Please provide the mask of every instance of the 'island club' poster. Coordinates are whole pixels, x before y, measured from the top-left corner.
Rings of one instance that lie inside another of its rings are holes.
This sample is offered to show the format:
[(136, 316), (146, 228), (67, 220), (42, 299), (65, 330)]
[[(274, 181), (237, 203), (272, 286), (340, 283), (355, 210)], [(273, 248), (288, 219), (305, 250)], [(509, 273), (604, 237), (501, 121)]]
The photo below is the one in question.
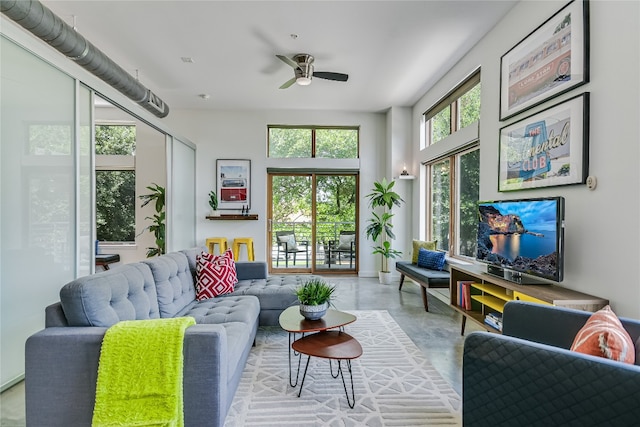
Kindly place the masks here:
[(584, 94), (560, 104), (501, 129), (500, 134), (500, 156), (499, 191), (508, 191), (579, 183), (583, 183), (586, 177), (587, 143), (586, 121), (584, 112), (588, 101), (588, 94)]

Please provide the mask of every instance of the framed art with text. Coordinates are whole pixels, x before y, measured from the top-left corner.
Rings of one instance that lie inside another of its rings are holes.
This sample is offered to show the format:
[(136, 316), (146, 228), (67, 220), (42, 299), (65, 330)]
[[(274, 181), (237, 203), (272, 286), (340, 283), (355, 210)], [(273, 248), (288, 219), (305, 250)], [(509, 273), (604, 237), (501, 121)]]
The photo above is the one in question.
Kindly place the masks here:
[(499, 181), (498, 190), (502, 192), (564, 185), (585, 183), (588, 172), (588, 119), (589, 93), (585, 93), (500, 129), (499, 152)]
[(251, 160), (223, 159), (218, 159), (216, 162), (217, 183), (216, 187), (220, 210), (238, 209), (250, 209), (251, 191)]
[(500, 120), (504, 120), (545, 101), (570, 89), (588, 82), (589, 78), (588, 56), (589, 52), (588, 21), (588, 2), (584, 0), (573, 0), (531, 33), (501, 57), (500, 86)]

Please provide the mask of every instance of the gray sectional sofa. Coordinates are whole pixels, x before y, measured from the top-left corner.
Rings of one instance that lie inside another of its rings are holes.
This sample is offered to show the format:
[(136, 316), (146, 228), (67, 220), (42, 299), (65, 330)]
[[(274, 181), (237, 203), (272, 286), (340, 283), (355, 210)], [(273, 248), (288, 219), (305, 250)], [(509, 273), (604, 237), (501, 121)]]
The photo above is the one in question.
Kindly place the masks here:
[(101, 342), (107, 329), (119, 321), (188, 316), (194, 317), (197, 324), (187, 329), (184, 341), (184, 426), (222, 426), (238, 385), (259, 325), (277, 325), (279, 313), (297, 301), (293, 289), (308, 276), (267, 276), (267, 265), (262, 262), (236, 262), (238, 282), (233, 293), (203, 301), (196, 300), (195, 283), (195, 256), (204, 248), (196, 248), (168, 254), (77, 279), (65, 285), (60, 292), (60, 301), (45, 309), (45, 328), (27, 339), (25, 351), (26, 426), (78, 427), (91, 425)]

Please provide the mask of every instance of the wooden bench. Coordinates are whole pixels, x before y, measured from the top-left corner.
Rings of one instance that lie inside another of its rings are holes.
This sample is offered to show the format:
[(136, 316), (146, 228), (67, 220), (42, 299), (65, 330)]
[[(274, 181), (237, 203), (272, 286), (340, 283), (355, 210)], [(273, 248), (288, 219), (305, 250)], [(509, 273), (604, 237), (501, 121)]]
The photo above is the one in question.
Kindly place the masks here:
[(420, 285), (424, 308), (428, 312), (427, 288), (448, 288), (450, 281), (450, 273), (447, 271), (440, 271), (427, 269), (411, 263), (410, 261), (398, 261), (396, 264), (396, 269), (401, 275), (399, 286), (399, 291), (401, 290), (406, 276)]
[(95, 265), (98, 266), (102, 266), (104, 270), (109, 270), (109, 264), (119, 262), (120, 258), (119, 254), (97, 254), (99, 255), (95, 255)]

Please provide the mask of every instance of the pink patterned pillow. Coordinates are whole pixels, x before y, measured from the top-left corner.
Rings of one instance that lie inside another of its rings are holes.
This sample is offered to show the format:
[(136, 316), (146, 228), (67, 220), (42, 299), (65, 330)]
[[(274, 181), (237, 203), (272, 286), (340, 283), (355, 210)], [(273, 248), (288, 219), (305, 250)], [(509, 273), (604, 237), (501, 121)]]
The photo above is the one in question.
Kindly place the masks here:
[(218, 256), (203, 252), (196, 257), (196, 271), (197, 275), (196, 286), (196, 295), (198, 300), (213, 298), (220, 295), (233, 292), (235, 284), (238, 283), (235, 264), (231, 250), (227, 250), (224, 254)]

